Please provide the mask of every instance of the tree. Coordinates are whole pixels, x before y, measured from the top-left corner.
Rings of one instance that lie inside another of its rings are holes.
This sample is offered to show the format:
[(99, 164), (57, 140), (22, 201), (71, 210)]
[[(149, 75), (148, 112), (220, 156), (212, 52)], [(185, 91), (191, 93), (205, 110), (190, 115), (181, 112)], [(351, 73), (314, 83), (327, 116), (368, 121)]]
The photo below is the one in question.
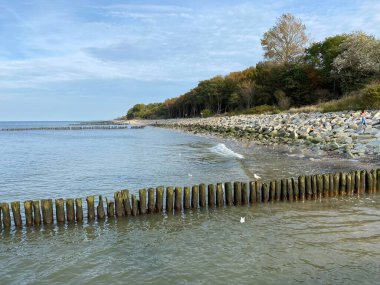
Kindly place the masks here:
[(296, 19), (292, 14), (284, 14), (277, 19), (276, 25), (264, 34), (261, 44), (265, 52), (264, 56), (268, 59), (283, 63), (297, 62), (301, 59), (304, 52), (304, 47), (307, 43), (308, 39), (305, 33), (306, 28), (301, 21)]

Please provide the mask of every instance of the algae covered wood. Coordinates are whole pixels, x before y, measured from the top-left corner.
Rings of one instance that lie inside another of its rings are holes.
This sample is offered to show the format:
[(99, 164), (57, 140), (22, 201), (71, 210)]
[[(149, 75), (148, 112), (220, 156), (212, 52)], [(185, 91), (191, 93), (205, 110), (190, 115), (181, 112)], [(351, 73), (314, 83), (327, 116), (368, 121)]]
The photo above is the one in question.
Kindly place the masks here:
[(128, 189), (125, 189), (121, 190), (123, 201), (124, 211), (125, 215), (130, 216), (131, 214), (132, 209), (131, 208), (131, 203), (129, 195), (129, 191)]
[(11, 219), (9, 205), (8, 203), (2, 203), (1, 205), (1, 209), (3, 216), (3, 224), (4, 228), (10, 228), (11, 226)]
[(110, 218), (114, 218), (115, 214), (115, 204), (113, 200), (108, 200), (106, 197), (107, 211), (107, 217)]
[(262, 189), (263, 197), (263, 201), (264, 203), (268, 203), (269, 199), (269, 185), (266, 183), (262, 183)]
[(56, 219), (57, 223), (65, 223), (65, 212), (64, 208), (65, 202), (64, 204), (64, 199), (60, 198), (55, 200), (56, 212)]
[(177, 211), (181, 211), (182, 209), (182, 188), (177, 186), (174, 191), (175, 198), (174, 199), (174, 210)]
[(355, 188), (354, 193), (356, 194), (360, 194), (361, 188), (360, 175), (360, 171), (355, 171)]
[(287, 201), (288, 200), (287, 189), (287, 179), (282, 179), (281, 182), (281, 198), (283, 201)]
[(190, 209), (191, 205), (191, 194), (190, 187), (186, 186), (184, 187), (183, 204), (184, 209)]
[(348, 173), (346, 177), (346, 191), (347, 195), (351, 195), (349, 196), (353, 195), (352, 186), (352, 174), (350, 173)]
[(320, 199), (322, 198), (323, 194), (323, 175), (317, 175), (317, 198)]
[(311, 180), (312, 184), (312, 199), (316, 200), (318, 198), (317, 191), (317, 176), (315, 175), (314, 174), (311, 178), (312, 182)]
[(140, 201), (139, 208), (139, 214), (141, 215), (146, 214), (147, 210), (146, 205), (147, 201), (146, 203), (146, 189), (140, 189), (139, 192), (139, 203)]
[(20, 202), (18, 201), (14, 201), (16, 202), (11, 202), (11, 208), (12, 210), (14, 223), (16, 227), (22, 227), (22, 221), (20, 209)]
[(275, 198), (276, 191), (275, 186), (275, 181), (270, 181), (269, 186), (269, 193), (270, 191), (269, 196), (270, 196), (269, 199), (271, 202), (274, 202)]
[(160, 186), (156, 188), (156, 205), (155, 209), (157, 213), (163, 212), (163, 208), (164, 202), (163, 204), (164, 191), (164, 187), (162, 186)]
[(305, 192), (306, 198), (307, 200), (311, 200), (312, 196), (312, 179), (310, 175), (306, 176), (305, 177)]
[(28, 201), (24, 201), (24, 207), (25, 217), (25, 221), (27, 226), (32, 226), (33, 224), (33, 202), (30, 200), (26, 200)]
[(329, 197), (329, 193), (330, 183), (329, 174), (324, 174), (323, 177), (323, 193), (322, 193), (324, 198), (325, 198)]
[(335, 192), (334, 179), (334, 174), (329, 174), (329, 197), (334, 197)]
[(293, 189), (293, 185), (292, 180), (293, 179), (289, 178), (285, 180), (287, 180), (287, 196), (289, 201), (292, 202), (293, 202), (294, 196)]
[(366, 172), (365, 175), (366, 181), (365, 179), (366, 183), (365, 184), (366, 188), (366, 192), (370, 194), (374, 193), (373, 192), (373, 177), (371, 172)]
[(276, 194), (275, 195), (275, 199), (277, 202), (281, 201), (281, 192), (282, 194), (281, 185), (281, 180), (276, 180), (275, 183), (275, 190)]
[(299, 191), (300, 195), (300, 199), (301, 201), (305, 201), (306, 191), (306, 181), (305, 176), (299, 176), (298, 181)]
[(334, 173), (333, 180), (334, 178), (334, 197), (338, 196), (339, 194), (340, 177), (340, 173)]
[(203, 183), (202, 182), (199, 186), (199, 204), (201, 208), (206, 207), (206, 185)]
[(292, 182), (293, 188), (294, 197), (295, 201), (298, 201), (299, 199), (299, 191), (298, 178), (292, 178)]
[(226, 205), (228, 206), (232, 206), (233, 204), (233, 196), (232, 183), (230, 182), (225, 182), (225, 197)]
[(88, 221), (93, 221), (95, 218), (95, 213), (94, 196), (92, 195), (86, 197), (87, 207), (87, 215)]
[(83, 210), (82, 199), (80, 198), (76, 198), (75, 200), (76, 212), (75, 210), (76, 214), (76, 221), (79, 222), (83, 222)]
[(237, 206), (242, 204), (242, 200), (241, 187), (241, 182), (235, 181), (234, 184), (234, 205)]
[(347, 194), (346, 192), (347, 184), (347, 174), (345, 173), (340, 173), (340, 177), (339, 181), (340, 179), (339, 188), (339, 194), (343, 196)]
[(169, 213), (173, 211), (173, 206), (174, 200), (173, 195), (174, 197), (174, 191), (173, 187), (169, 186), (166, 190), (166, 212)]
[(40, 225), (41, 223), (41, 218), (40, 201), (38, 200), (34, 200), (33, 203), (33, 217), (34, 225)]
[(53, 219), (53, 204), (52, 199), (42, 199), (41, 202), (42, 213), (43, 219), (43, 223), (46, 224), (52, 224), (54, 220)]
[(223, 188), (222, 183), (217, 183), (216, 196), (216, 203), (217, 207), (223, 207), (224, 205), (223, 192)]
[(125, 211), (124, 206), (122, 193), (118, 191), (114, 193), (115, 212), (116, 217), (120, 218), (121, 217), (125, 215)]
[(70, 223), (75, 221), (75, 213), (74, 204), (74, 200), (73, 198), (70, 198), (66, 199), (66, 214), (67, 222)]
[(208, 184), (207, 188), (208, 190), (208, 206), (211, 207), (215, 207), (216, 203), (216, 193), (215, 189), (214, 184)]
[(372, 176), (373, 182), (372, 189), (372, 193), (376, 193), (377, 181), (377, 174), (376, 170), (373, 169), (370, 171)]
[(255, 182), (256, 198), (256, 203), (261, 203), (262, 201), (263, 194), (262, 193), (262, 184), (261, 182), (256, 180)]
[[(250, 203), (252, 204), (256, 203), (256, 190), (255, 181), (251, 181), (249, 182), (250, 192)], [(228, 205), (227, 202), (226, 200), (226, 204)], [(226, 190), (227, 192), (227, 187)]]
[(366, 192), (366, 172), (367, 171), (363, 170), (361, 171), (360, 172), (360, 193), (363, 194)]
[(155, 189), (153, 188), (149, 188), (148, 191), (148, 213), (154, 213), (155, 211), (155, 199), (154, 201)]
[(241, 187), (242, 197), (241, 204), (244, 205), (250, 204), (249, 203), (249, 194), (248, 183), (241, 183)]
[(103, 199), (102, 195), (99, 195), (99, 197), (97, 209), (97, 218), (98, 220), (102, 220), (105, 219), (105, 212), (103, 203)]
[(193, 209), (197, 209), (199, 206), (199, 186), (197, 185), (193, 185), (192, 187), (191, 206)]
[(138, 214), (138, 201), (136, 195), (132, 194), (131, 196), (132, 208), (131, 212), (132, 216), (137, 216)]

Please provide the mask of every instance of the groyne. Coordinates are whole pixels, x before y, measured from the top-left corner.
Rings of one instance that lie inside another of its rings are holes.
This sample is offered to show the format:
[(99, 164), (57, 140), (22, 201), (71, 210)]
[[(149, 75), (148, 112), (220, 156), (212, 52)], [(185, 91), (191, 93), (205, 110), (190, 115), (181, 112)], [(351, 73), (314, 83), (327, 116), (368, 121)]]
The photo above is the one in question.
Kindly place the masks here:
[(92, 222), (96, 220), (132, 218), (139, 215), (180, 213), (200, 208), (205, 208), (241, 206), (255, 206), (262, 204), (281, 202), (302, 202), (314, 200), (319, 201), (340, 196), (358, 196), (375, 194), (380, 191), (380, 169), (368, 170), (358, 170), (347, 173), (341, 172), (320, 174), (267, 181), (258, 180), (246, 182), (237, 181), (212, 184), (203, 184), (181, 187), (165, 187), (161, 186), (154, 188), (140, 189), (137, 194), (130, 194), (127, 189), (115, 192), (113, 199), (103, 199), (101, 194), (97, 200), (94, 195), (83, 198), (49, 199), (20, 201), (6, 202), (0, 203), (0, 225), (2, 229), (10, 229), (12, 226), (16, 228), (56, 224)]
[(86, 125), (74, 126), (52, 127), (48, 127), (26, 128), (4, 128), (0, 130), (3, 131), (56, 131), (87, 130), (97, 130), (99, 129), (104, 130), (125, 129), (137, 129), (144, 128), (144, 126), (138, 126), (122, 125), (118, 125), (114, 124), (116, 125)]

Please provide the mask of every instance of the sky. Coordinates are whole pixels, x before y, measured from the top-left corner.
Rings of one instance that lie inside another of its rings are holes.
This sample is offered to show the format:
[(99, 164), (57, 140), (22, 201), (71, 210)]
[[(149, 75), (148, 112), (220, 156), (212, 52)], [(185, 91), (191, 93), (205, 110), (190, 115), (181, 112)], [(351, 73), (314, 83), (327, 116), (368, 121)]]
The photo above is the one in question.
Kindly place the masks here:
[(0, 0), (0, 121), (27, 120), (96, 120), (111, 119), (124, 115), (134, 104), (158, 102), (181, 95), (193, 88), (202, 80), (247, 68), (263, 60), (263, 52), (260, 43), (263, 33), (275, 25), (276, 19), (284, 13), (290, 13), (303, 22), (311, 42), (320, 41), (329, 36), (360, 30), (380, 38), (380, 0), (310, 1), (306, 0), (266, 1), (243, 1), (209, 0), (169, 1), (63, 0)]

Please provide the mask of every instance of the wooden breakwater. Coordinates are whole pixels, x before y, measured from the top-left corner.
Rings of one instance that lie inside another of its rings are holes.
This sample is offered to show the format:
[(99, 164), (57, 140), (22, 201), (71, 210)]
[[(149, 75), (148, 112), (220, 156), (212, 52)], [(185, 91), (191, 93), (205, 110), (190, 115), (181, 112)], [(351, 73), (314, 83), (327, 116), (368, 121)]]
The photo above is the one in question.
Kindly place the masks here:
[(309, 200), (319, 200), (341, 196), (365, 195), (380, 192), (380, 169), (370, 171), (358, 170), (347, 173), (331, 173), (274, 180), (265, 182), (259, 180), (247, 182), (238, 181), (213, 184), (203, 184), (181, 187), (166, 187), (160, 186), (156, 188), (140, 189), (138, 193), (130, 195), (129, 190), (125, 189), (114, 193), (113, 199), (105, 199), (100, 195), (96, 202), (95, 196), (88, 196), (84, 199), (80, 198), (55, 199), (29, 200), (23, 202), (23, 212), (22, 205), (19, 201), (9, 203), (0, 203), (0, 227), (7, 229), (11, 228), (12, 222), (16, 228), (20, 228), (24, 225), (33, 226), (56, 224), (91, 222), (96, 219), (100, 220), (116, 218), (131, 218), (135, 216), (149, 214), (160, 214), (186, 211), (190, 209), (222, 207), (227, 206), (254, 205), (277, 202), (303, 202)]
[(47, 127), (25, 128), (4, 128), (0, 130), (3, 131), (62, 131), (81, 130), (101, 130), (99, 129), (105, 130), (126, 129), (139, 129), (144, 128), (144, 126), (134, 125), (135, 126), (125, 125), (118, 125), (114, 124), (116, 125), (83, 125), (73, 126), (51, 127)]

